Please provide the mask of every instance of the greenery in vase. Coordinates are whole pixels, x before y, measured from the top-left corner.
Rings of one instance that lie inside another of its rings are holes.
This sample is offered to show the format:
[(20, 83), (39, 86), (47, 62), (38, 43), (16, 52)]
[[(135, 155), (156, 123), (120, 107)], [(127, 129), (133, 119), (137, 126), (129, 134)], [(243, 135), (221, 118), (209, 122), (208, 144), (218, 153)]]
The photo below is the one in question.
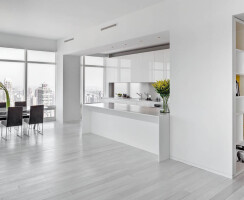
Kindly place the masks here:
[(169, 79), (164, 79), (166, 80), (157, 81), (156, 83), (152, 84), (152, 85), (155, 89), (158, 94), (162, 97), (163, 101), (163, 107), (164, 111), (162, 112), (169, 112), (168, 105), (168, 100), (170, 96), (170, 81)]
[(4, 83), (0, 82), (0, 90), (4, 90), (6, 97), (6, 108), (10, 107), (10, 99), (9, 94), (7, 88), (2, 84)]

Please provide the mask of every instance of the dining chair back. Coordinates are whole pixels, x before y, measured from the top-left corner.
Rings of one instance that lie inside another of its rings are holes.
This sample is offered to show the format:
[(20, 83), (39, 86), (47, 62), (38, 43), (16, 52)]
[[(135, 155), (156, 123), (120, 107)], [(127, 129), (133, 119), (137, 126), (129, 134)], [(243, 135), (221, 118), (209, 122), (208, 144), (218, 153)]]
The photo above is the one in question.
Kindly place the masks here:
[[(18, 127), (18, 133), (19, 131), (19, 127), (21, 127), (21, 135), (17, 134), (17, 136), (22, 137), (23, 133), (22, 129), (22, 125), (23, 109), (22, 107), (9, 107), (7, 112), (7, 116), (6, 118), (7, 120), (1, 122), (2, 126), (1, 127), (1, 137), (5, 140), (7, 140), (7, 134), (9, 129), (11, 133), (11, 127)], [(3, 127), (6, 127), (6, 134), (5, 139), (3, 136)]]
[(6, 126), (9, 127), (18, 126), (22, 126), (22, 120), (23, 112), (23, 108), (21, 107), (10, 107), (8, 108), (7, 117), (7, 122)]
[(26, 107), (27, 105), (26, 101), (18, 101), (20, 102), (15, 102), (15, 106), (22, 107)]
[(44, 113), (44, 106), (42, 105), (38, 105), (34, 106), (31, 106), (30, 111), (30, 115), (29, 122), (30, 126), (32, 124), (39, 124), (43, 123)]
[(6, 108), (6, 102), (0, 102), (0, 108)]
[[(24, 119), (25, 123), (29, 124), (28, 125), (28, 129), (27, 136), (29, 136), (29, 131), (33, 125), (33, 130), (38, 132), (36, 133), (38, 133), (43, 135), (43, 129), (44, 113), (44, 105), (38, 105), (34, 106), (31, 106), (30, 110), (30, 114), (29, 119)], [(41, 123), (41, 128), (42, 130), (40, 130), (40, 126), (39, 126)]]

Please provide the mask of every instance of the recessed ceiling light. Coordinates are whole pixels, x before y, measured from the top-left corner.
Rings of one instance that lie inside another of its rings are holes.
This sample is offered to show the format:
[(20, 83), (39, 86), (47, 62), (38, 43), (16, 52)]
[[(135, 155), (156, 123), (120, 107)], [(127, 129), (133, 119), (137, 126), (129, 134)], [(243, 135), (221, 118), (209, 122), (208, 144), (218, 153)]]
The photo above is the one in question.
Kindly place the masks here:
[(160, 37), (159, 35), (158, 39), (162, 38)]

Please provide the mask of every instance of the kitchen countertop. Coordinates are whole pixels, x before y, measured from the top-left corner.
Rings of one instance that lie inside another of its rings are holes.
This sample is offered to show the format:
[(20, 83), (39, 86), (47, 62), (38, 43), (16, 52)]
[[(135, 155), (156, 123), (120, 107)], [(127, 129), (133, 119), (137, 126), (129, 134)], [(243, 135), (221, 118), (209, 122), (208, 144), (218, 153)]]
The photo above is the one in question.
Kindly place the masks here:
[(127, 112), (135, 113), (139, 114), (155, 116), (160, 116), (160, 108), (152, 107), (147, 107), (136, 105), (132, 105), (116, 103), (96, 103), (94, 104), (84, 104), (84, 106), (94, 108), (106, 109), (118, 111)]
[(157, 103), (161, 103), (161, 101), (152, 100), (150, 101), (151, 100), (141, 99), (141, 100), (138, 98), (133, 98), (119, 97), (114, 97), (106, 98), (108, 97), (103, 97), (102, 100), (115, 100), (128, 101), (143, 102), (150, 102)]

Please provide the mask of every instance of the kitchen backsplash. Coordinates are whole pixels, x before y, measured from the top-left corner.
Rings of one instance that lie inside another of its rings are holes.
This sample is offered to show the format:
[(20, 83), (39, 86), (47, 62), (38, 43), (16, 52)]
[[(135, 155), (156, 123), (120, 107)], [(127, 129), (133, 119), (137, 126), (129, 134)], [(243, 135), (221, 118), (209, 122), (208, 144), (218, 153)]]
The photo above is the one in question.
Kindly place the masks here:
[(119, 97), (118, 94), (123, 94), (130, 97), (131, 98), (138, 98), (139, 100), (140, 96), (137, 94), (140, 93), (142, 94), (142, 99), (146, 99), (149, 95), (153, 101), (156, 101), (156, 98), (160, 98), (160, 95), (157, 93), (152, 85), (152, 82), (142, 82), (140, 83), (109, 83), (109, 97)]

